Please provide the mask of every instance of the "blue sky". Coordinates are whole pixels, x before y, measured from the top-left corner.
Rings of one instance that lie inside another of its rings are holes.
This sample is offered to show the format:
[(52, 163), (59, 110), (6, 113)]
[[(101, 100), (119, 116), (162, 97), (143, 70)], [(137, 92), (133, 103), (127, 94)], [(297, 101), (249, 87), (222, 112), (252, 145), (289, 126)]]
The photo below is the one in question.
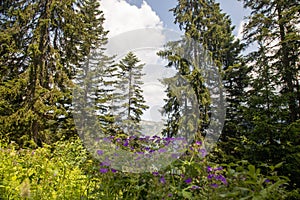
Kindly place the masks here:
[[(177, 5), (177, 0), (145, 0), (148, 4), (164, 23), (164, 27), (169, 28), (176, 30), (178, 30), (178, 26), (173, 23), (174, 22), (174, 18), (171, 12), (167, 11), (171, 8), (173, 8)], [(249, 11), (245, 10), (243, 7), (242, 3), (236, 0), (216, 0), (216, 2), (220, 3), (220, 5), (221, 9), (231, 17), (233, 25), (237, 26), (233, 34), (237, 35), (238, 30), (239, 26), (245, 15), (249, 14)], [(132, 5), (136, 5), (137, 7), (141, 7), (143, 0), (126, 0), (128, 3)]]

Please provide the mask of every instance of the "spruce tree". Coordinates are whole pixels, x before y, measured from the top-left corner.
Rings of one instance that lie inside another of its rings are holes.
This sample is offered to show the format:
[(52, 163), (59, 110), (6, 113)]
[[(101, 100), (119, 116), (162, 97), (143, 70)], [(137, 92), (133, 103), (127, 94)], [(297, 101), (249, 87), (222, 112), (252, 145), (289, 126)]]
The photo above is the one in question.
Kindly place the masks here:
[[(71, 90), (74, 85), (71, 80), (73, 79), (77, 69), (89, 53), (89, 47), (84, 47), (90, 40), (92, 45), (98, 41), (92, 39), (99, 37), (93, 32), (87, 33), (89, 27), (93, 26), (92, 22), (87, 23), (85, 18), (84, 7), (88, 5), (88, 1), (29, 1), (16, 1), (15, 2), (5, 1), (1, 4), (1, 34), (6, 37), (1, 37), (1, 55), (5, 55), (1, 58), (1, 83), (0, 87), (1, 97), (1, 118), (0, 116), (1, 123), (0, 128), (2, 137), (7, 136), (21, 145), (25, 145), (29, 141), (41, 146), (43, 142), (50, 143), (64, 137), (68, 138), (76, 134), (70, 108), (71, 106)], [(102, 23), (102, 19), (93, 19), (95, 23)], [(96, 7), (89, 7), (91, 13)], [(100, 28), (95, 25), (95, 29)]]
[[(208, 120), (208, 110), (210, 99), (207, 88), (204, 85), (204, 79), (200, 71), (212, 63), (207, 63), (205, 58), (200, 56), (205, 54), (202, 46), (190, 38), (184, 38), (180, 40), (168, 43), (163, 51), (158, 52), (158, 55), (163, 58), (168, 60), (168, 66), (173, 68), (178, 72), (172, 77), (163, 79), (162, 82), (167, 88), (165, 92), (167, 93), (167, 99), (165, 99), (165, 104), (163, 108), (163, 113), (167, 118), (166, 127), (163, 131), (163, 135), (169, 137), (179, 136), (184, 137), (189, 141), (195, 132), (200, 133), (201, 129)], [(198, 124), (203, 125), (198, 127)]]
[(226, 69), (236, 63), (242, 47), (238, 40), (235, 40), (232, 32), (234, 28), (231, 24), (231, 21), (228, 15), (222, 13), (219, 4), (212, 0), (178, 0), (178, 4), (175, 8), (171, 9), (175, 17), (175, 21), (179, 26), (180, 29), (185, 31), (188, 36), (197, 41), (204, 46), (204, 48), (210, 52), (214, 62), (217, 67), (222, 67)]
[(109, 134), (111, 134), (117, 131), (114, 126), (114, 125), (116, 118), (114, 111), (116, 106), (115, 101), (117, 101), (117, 99), (119, 95), (116, 90), (117, 90), (118, 78), (118, 68), (116, 64), (114, 64), (112, 58), (108, 57), (107, 57), (106, 64), (102, 63), (102, 68), (100, 78), (101, 76), (101, 81), (102, 82), (97, 85), (96, 96), (96, 111), (100, 111), (98, 117), (103, 131)]
[(117, 103), (118, 107), (115, 113), (116, 117), (125, 125), (125, 129), (128, 134), (132, 135), (136, 133), (140, 133), (141, 128), (138, 123), (141, 121), (141, 117), (144, 111), (149, 108), (145, 103), (143, 95), (143, 90), (141, 89), (142, 83), (143, 85), (142, 78), (143, 74), (142, 71), (144, 64), (140, 64), (140, 61), (134, 53), (130, 52), (118, 63), (119, 70), (118, 85), (119, 92), (120, 90)]
[[(247, 85), (247, 78), (245, 75), (246, 68), (242, 61), (240, 54), (243, 47), (239, 40), (235, 39), (232, 33), (234, 28), (228, 15), (222, 13), (218, 3), (214, 1), (200, 0), (179, 0), (177, 6), (171, 10), (175, 17), (175, 21), (179, 26), (180, 29), (185, 31), (186, 37), (197, 41), (203, 48), (203, 50), (197, 50), (197, 47), (192, 50), (195, 55), (205, 51), (209, 53), (215, 67), (222, 76), (223, 81), (226, 91), (223, 96), (219, 96), (220, 100), (214, 100), (217, 102), (221, 102), (225, 100), (228, 101), (226, 113), (225, 127), (221, 136), (221, 140), (228, 143), (238, 136), (239, 129), (238, 125), (241, 121), (242, 116), (241, 105), (244, 100), (243, 97), (245, 92), (244, 90)], [(207, 101), (212, 94), (207, 93), (209, 88), (205, 88), (204, 85), (203, 78), (204, 74), (191, 70), (197, 79), (197, 81), (193, 81), (196, 94), (198, 95), (200, 115), (202, 119), (200, 130), (204, 130), (209, 124), (209, 119), (208, 119), (210, 108), (211, 101)], [(197, 56), (191, 57), (191, 63), (197, 61)], [(233, 148), (229, 147), (228, 149), (224, 147), (229, 153)], [(195, 69), (203, 67), (200, 63), (200, 66), (194, 66)], [(222, 88), (221, 83), (219, 83), (217, 87)], [(202, 98), (199, 97), (200, 93), (202, 93)], [(170, 56), (168, 61), (172, 61)], [(170, 53), (165, 54), (170, 55)]]
[[(258, 2), (244, 0), (244, 6), (252, 10), (251, 16), (248, 17), (248, 22), (245, 27), (245, 35), (244, 37), (248, 44), (257, 43), (259, 44), (257, 51), (249, 54), (249, 61), (255, 63), (254, 65), (268, 65), (269, 71), (277, 77), (277, 82), (274, 80), (270, 80), (270, 83), (276, 85), (279, 92), (279, 96), (286, 98), (285, 103), (282, 108), (286, 110), (286, 115), (282, 115), (283, 117), (282, 121), (288, 124), (294, 122), (299, 119), (300, 115), (299, 104), (299, 42), (299, 7), (300, 5), (298, 1), (290, 1), (288, 2), (279, 0)], [(265, 56), (266, 63), (262, 64), (261, 58)]]
[[(251, 79), (251, 89), (249, 92), (247, 106), (247, 119), (249, 126), (246, 136), (249, 141), (247, 145), (247, 158), (256, 163), (262, 162), (273, 165), (285, 160), (285, 164), (281, 172), (294, 180), (295, 174), (300, 173), (292, 170), (289, 166), (291, 160), (287, 159), (289, 150), (287, 148), (288, 144), (293, 142), (296, 138), (288, 137), (290, 124), (296, 124), (300, 116), (299, 104), (300, 100), (299, 89), (299, 49), (300, 45), (299, 40), (299, 12), (300, 6), (299, 1), (286, 1), (278, 0), (254, 1), (244, 0), (244, 6), (248, 8), (252, 11), (244, 28), (244, 39), (249, 44), (257, 43), (258, 47), (256, 51), (252, 52), (248, 55), (248, 61), (251, 70), (249, 76)], [(293, 173), (293, 176), (288, 175)]]
[[(80, 11), (82, 15), (84, 24), (87, 26), (83, 33), (84, 42), (82, 43), (81, 48), (85, 50), (86, 54), (83, 59), (82, 64), (77, 67), (77, 74), (75, 79), (79, 88), (77, 92), (81, 89), (84, 94), (80, 100), (82, 100), (82, 102), (76, 99), (76, 106), (82, 106), (78, 109), (84, 112), (84, 109), (89, 109), (93, 108), (94, 112), (87, 111), (86, 113), (81, 113), (82, 117), (80, 120), (83, 122), (88, 122), (88, 115), (97, 113), (102, 131), (106, 131), (113, 122), (114, 118), (110, 112), (112, 103), (114, 96), (114, 87), (117, 67), (113, 62), (113, 57), (109, 57), (104, 54), (105, 46), (107, 43), (107, 35), (108, 31), (105, 31), (103, 27), (104, 17), (102, 11), (100, 11), (99, 2), (92, 0), (85, 0), (80, 7)], [(81, 128), (87, 126), (86, 124), (81, 124)], [(87, 102), (93, 102), (92, 106)], [(76, 98), (81, 98), (78, 95)]]

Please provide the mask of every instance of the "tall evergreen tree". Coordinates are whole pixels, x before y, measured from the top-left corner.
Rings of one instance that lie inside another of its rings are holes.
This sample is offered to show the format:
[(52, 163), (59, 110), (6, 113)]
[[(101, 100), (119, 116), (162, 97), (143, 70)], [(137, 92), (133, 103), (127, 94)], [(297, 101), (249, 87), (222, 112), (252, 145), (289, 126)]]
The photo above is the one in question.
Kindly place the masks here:
[(205, 62), (205, 57), (200, 57), (205, 54), (203, 48), (196, 42), (190, 38), (184, 38), (178, 41), (167, 43), (165, 50), (158, 52), (158, 55), (168, 60), (169, 62), (168, 67), (173, 67), (177, 72), (175, 76), (163, 79), (162, 82), (167, 88), (166, 92), (167, 96), (166, 102), (163, 108), (163, 114), (167, 116), (167, 120), (166, 127), (163, 131), (163, 135), (168, 137), (179, 136), (185, 137), (187, 140), (191, 139), (192, 134), (196, 132), (200, 133), (201, 126), (197, 128), (197, 124), (203, 125), (208, 122), (208, 110), (210, 99), (207, 88), (204, 85), (204, 79), (200, 71), (206, 66), (212, 64)]
[(175, 17), (175, 21), (179, 26), (180, 29), (185, 31), (185, 33), (193, 39), (197, 41), (204, 46), (204, 48), (210, 52), (214, 62), (217, 67), (222, 67), (226, 69), (236, 63), (242, 47), (238, 40), (235, 40), (232, 32), (234, 28), (231, 24), (231, 21), (228, 15), (222, 13), (219, 4), (212, 0), (178, 0), (178, 4), (175, 8), (171, 9)]
[[(266, 1), (252, 1), (244, 0), (244, 6), (251, 9), (252, 11), (244, 30), (244, 38), (248, 44), (258, 43), (258, 49), (248, 55), (248, 59), (251, 71), (248, 76), (251, 78), (251, 90), (249, 91), (247, 107), (247, 119), (250, 126), (247, 137), (250, 141), (250, 145), (247, 145), (248, 149), (248, 158), (257, 163), (266, 162), (270, 164), (275, 164), (285, 160), (286, 162), (282, 171), (283, 174), (297, 174), (295, 170), (293, 173), (289, 167), (291, 159), (287, 159), (286, 147), (289, 143), (294, 142), (294, 138), (287, 137), (288, 133), (287, 128), (293, 122), (295, 125), (300, 116), (299, 81), (299, 55), (300, 43), (299, 26), (300, 22), (299, 17), (300, 4), (299, 1), (268, 0)], [(289, 178), (295, 180), (294, 175)]]
[[(96, 96), (96, 110), (99, 111), (99, 120), (103, 131), (108, 133), (111, 134), (116, 131), (114, 127), (114, 125), (116, 118), (114, 112), (116, 105), (115, 100), (116, 102), (119, 95), (116, 90), (117, 90), (118, 80), (118, 68), (116, 64), (114, 64), (112, 58), (106, 57), (107, 59), (105, 64), (105, 62), (101, 64), (102, 66), (101, 72), (100, 78), (101, 76), (101, 81), (102, 82), (97, 85)], [(105, 60), (105, 58), (101, 60)]]
[(50, 143), (64, 136), (68, 138), (72, 136), (76, 133), (71, 114), (71, 88), (74, 86), (71, 80), (74, 76), (76, 69), (82, 62), (89, 53), (89, 47), (82, 46), (97, 36), (93, 33), (87, 33), (89, 27), (94, 25), (90, 23), (86, 23), (83, 11), (85, 6), (88, 6), (88, 2), (72, 0), (68, 1), (28, 1), (4, 1), (1, 5), (1, 34), (5, 37), (1, 37), (1, 56), (1, 83), (0, 87), (1, 95), (1, 106), (0, 128), (2, 137), (6, 136), (22, 145), (31, 140), (36, 144), (40, 145), (44, 142)]
[[(268, 65), (269, 72), (277, 76), (277, 80), (270, 80), (270, 83), (276, 85), (281, 97), (286, 98), (286, 105), (282, 105), (286, 108), (287, 114), (283, 116), (283, 121), (287, 123), (292, 123), (299, 119), (300, 115), (299, 104), (299, 49), (300, 46), (299, 41), (299, 26), (300, 22), (299, 17), (299, 7), (300, 5), (298, 1), (294, 1), (270, 0), (261, 2), (257, 1), (250, 1), (244, 0), (244, 6), (252, 10), (251, 16), (248, 17), (249, 21), (245, 27), (245, 37), (244, 37), (248, 44), (257, 43), (259, 44), (258, 50), (249, 55), (249, 61), (255, 63), (254, 65)], [(262, 63), (262, 57), (264, 57), (265, 63)]]
[[(238, 126), (233, 126), (233, 124), (241, 122), (242, 114), (240, 107), (243, 101), (244, 91), (247, 84), (245, 73), (246, 68), (242, 63), (242, 59), (239, 55), (243, 47), (239, 40), (235, 39), (232, 33), (234, 28), (231, 24), (229, 16), (221, 12), (219, 4), (214, 1), (202, 0), (178, 0), (177, 6), (173, 9), (171, 9), (175, 17), (175, 21), (179, 26), (180, 29), (185, 31), (186, 36), (196, 41), (203, 46), (204, 50), (208, 51), (216, 67), (223, 76), (223, 81), (226, 91), (225, 96), (220, 96), (221, 101), (228, 100), (225, 125), (221, 140), (228, 142), (232, 138), (237, 137), (238, 133)], [(200, 113), (207, 113), (202, 115), (202, 129), (207, 127), (209, 120), (204, 118), (209, 114), (209, 104), (203, 100), (208, 98), (199, 98)], [(204, 86), (203, 79), (201, 83), (201, 78), (204, 74), (192, 70), (197, 77), (197, 81), (195, 87), (195, 91), (199, 96), (199, 92), (203, 92), (209, 88), (202, 87)], [(196, 54), (205, 51), (195, 48), (192, 50), (196, 56)], [(191, 59), (193, 64), (197, 59), (195, 57)], [(201, 63), (200, 66), (195, 66), (193, 67), (201, 69)], [(233, 148), (226, 149), (230, 152)], [(203, 96), (211, 95), (210, 93)], [(217, 87), (221, 87), (220, 83)], [(199, 88), (196, 89), (197, 84)]]
[(125, 130), (131, 135), (137, 133), (135, 132), (140, 132), (140, 128), (139, 123), (144, 110), (149, 108), (145, 103), (143, 95), (143, 91), (141, 87), (143, 83), (141, 79), (143, 75), (142, 71), (144, 64), (139, 64), (140, 60), (138, 59), (136, 55), (131, 52), (129, 52), (118, 64), (120, 70), (118, 82), (118, 88), (120, 91), (120, 95), (118, 98), (120, 102), (118, 102), (118, 108), (116, 113), (117, 117), (121, 119), (123, 124), (125, 125)]
[[(105, 31), (103, 27), (104, 17), (102, 11), (100, 11), (99, 2), (94, 0), (85, 0), (80, 6), (80, 10), (86, 28), (83, 33), (83, 39), (84, 41), (80, 47), (86, 52), (87, 52), (81, 65), (77, 67), (76, 83), (80, 86), (84, 93), (83, 98), (81, 103), (85, 103), (80, 109), (82, 112), (85, 108), (90, 109), (92, 106), (98, 116), (103, 132), (108, 128), (109, 124), (113, 123), (113, 116), (109, 113), (111, 102), (113, 98), (114, 87), (117, 68), (115, 64), (113, 64), (113, 57), (109, 57), (104, 54), (104, 47), (107, 43), (107, 35), (108, 31)], [(96, 113), (87, 111), (87, 113), (82, 113), (82, 122), (90, 120), (87, 117), (88, 113), (93, 115)], [(92, 102), (96, 105), (89, 105), (88, 102)], [(78, 100), (76, 100), (76, 105), (80, 104)], [(85, 125), (81, 123), (81, 127), (85, 127)]]

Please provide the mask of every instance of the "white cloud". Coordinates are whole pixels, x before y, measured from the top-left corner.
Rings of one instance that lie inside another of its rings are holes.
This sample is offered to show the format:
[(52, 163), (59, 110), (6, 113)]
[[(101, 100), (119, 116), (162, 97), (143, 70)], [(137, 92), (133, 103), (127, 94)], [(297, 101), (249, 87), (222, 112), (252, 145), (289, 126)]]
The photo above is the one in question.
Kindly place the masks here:
[(243, 38), (243, 34), (245, 22), (246, 21), (242, 20), (239, 25), (237, 34), (236, 38), (240, 40), (244, 39)]
[(163, 28), (163, 23), (159, 17), (144, 0), (140, 8), (136, 7), (138, 6), (131, 5), (124, 0), (100, 0), (101, 7), (100, 7), (104, 14), (105, 19), (104, 26), (105, 29), (110, 31), (109, 37), (114, 36), (121, 33), (133, 30), (144, 28)]

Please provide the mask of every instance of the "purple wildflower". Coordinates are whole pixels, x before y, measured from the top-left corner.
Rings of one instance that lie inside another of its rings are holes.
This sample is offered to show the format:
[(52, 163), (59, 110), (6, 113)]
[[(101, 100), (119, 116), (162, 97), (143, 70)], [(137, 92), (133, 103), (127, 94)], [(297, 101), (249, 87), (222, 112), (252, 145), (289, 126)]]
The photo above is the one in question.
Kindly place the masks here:
[(191, 188), (192, 190), (196, 190), (201, 188), (200, 187), (195, 185), (194, 184)]
[(111, 172), (114, 173), (118, 172), (116, 171), (118, 170), (116, 170), (112, 168), (111, 167)]
[(208, 165), (207, 170), (208, 172), (212, 172), (213, 171), (211, 167), (209, 166)]
[(196, 143), (194, 144), (201, 146), (202, 144), (202, 142), (200, 141), (196, 141)]
[(185, 183), (190, 184), (192, 182), (192, 178), (189, 178), (185, 180)]
[(129, 139), (129, 140), (133, 140), (137, 137), (133, 135), (134, 136), (130, 136)]
[(220, 167), (216, 167), (218, 168), (214, 168), (214, 171), (220, 171), (224, 168)]
[(227, 182), (226, 178), (222, 175), (218, 175), (217, 174), (216, 179), (221, 181), (224, 183), (222, 184), (227, 184)]
[(159, 149), (158, 152), (163, 153), (165, 153), (167, 150), (163, 148), (161, 149)]
[(155, 176), (158, 176), (160, 174), (157, 172), (153, 172), (151, 173)]
[(174, 154), (171, 154), (172, 158), (174, 158), (178, 159), (179, 157), (180, 156), (176, 153), (172, 153)]
[(110, 166), (110, 161), (106, 161), (108, 160), (101, 162), (100, 166)]
[(152, 149), (149, 147), (145, 147), (145, 149), (144, 147), (145, 151), (150, 151)]
[(207, 177), (209, 179), (211, 179), (215, 176), (213, 174), (209, 174)]
[(173, 138), (165, 138), (166, 141), (170, 142), (171, 141), (175, 141), (177, 139)]
[(104, 152), (101, 150), (97, 150), (97, 154), (99, 155), (103, 155)]
[(199, 149), (198, 152), (202, 154), (202, 157), (204, 157), (208, 154), (207, 153), (206, 149)]
[(160, 181), (163, 185), (164, 183), (165, 185), (166, 181), (164, 177), (163, 175), (160, 179)]
[(134, 159), (137, 161), (141, 159), (142, 158), (139, 156)]
[(218, 184), (214, 184), (216, 183), (209, 185), (214, 188), (217, 188), (218, 186)]
[(106, 168), (102, 168), (98, 171), (100, 171), (100, 173), (104, 174), (108, 172), (108, 169)]
[(126, 139), (123, 145), (123, 146), (127, 147), (129, 143), (127, 139)]

